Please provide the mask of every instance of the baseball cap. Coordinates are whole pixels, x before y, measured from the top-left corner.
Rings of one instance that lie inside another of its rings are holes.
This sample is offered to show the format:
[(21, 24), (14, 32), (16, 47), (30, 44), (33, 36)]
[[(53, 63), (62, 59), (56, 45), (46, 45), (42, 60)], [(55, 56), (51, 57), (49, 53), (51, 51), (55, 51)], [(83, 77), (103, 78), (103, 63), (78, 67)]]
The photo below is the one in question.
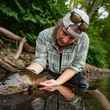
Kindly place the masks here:
[(65, 27), (69, 27), (67, 26), (74, 24), (74, 22), (72, 22), (70, 16), (71, 18), (71, 13), (73, 12), (80, 16), (83, 22), (85, 22), (88, 26), (89, 24), (89, 17), (86, 12), (80, 9), (76, 8), (74, 8), (71, 12), (67, 13), (63, 18), (63, 23)]

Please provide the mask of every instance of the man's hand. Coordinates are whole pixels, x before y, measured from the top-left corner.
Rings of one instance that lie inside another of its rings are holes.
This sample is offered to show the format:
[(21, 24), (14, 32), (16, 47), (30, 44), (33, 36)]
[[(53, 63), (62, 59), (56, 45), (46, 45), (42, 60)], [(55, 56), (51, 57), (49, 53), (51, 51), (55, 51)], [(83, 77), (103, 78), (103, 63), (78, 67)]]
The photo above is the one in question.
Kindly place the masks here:
[(25, 68), (27, 69), (33, 72), (33, 73), (38, 74), (43, 70), (43, 68), (40, 64), (34, 63), (33, 63), (27, 67)]
[(57, 90), (58, 86), (60, 86), (56, 80), (52, 79), (48, 80), (47, 80), (40, 83), (41, 86), (43, 86), (39, 89), (42, 90), (53, 91)]

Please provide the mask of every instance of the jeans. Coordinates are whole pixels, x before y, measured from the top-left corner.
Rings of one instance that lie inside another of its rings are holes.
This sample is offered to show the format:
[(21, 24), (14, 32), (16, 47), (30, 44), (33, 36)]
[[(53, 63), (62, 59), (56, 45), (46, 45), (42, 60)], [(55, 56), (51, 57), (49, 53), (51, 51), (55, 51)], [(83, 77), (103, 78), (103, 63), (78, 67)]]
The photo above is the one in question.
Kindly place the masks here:
[(66, 83), (68, 83), (74, 88), (76, 89), (76, 93), (78, 94), (82, 92), (86, 92), (86, 91), (89, 87), (89, 83), (85, 77), (83, 73), (84, 72), (80, 72), (78, 73), (71, 79)]

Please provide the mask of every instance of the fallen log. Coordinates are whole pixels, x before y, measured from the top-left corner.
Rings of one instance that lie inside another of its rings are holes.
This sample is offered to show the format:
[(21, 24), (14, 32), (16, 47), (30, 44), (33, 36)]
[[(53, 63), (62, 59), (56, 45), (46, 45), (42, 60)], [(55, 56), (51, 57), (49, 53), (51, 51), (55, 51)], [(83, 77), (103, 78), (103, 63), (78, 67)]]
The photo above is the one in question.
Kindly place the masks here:
[(86, 77), (89, 81), (93, 81), (101, 78), (107, 76), (105, 77), (110, 77), (110, 69), (106, 69), (98, 68), (92, 65), (88, 64), (86, 64), (84, 71)]
[[(0, 33), (4, 35), (8, 38), (16, 42), (16, 41), (21, 42), (22, 38), (22, 37), (19, 36), (6, 29), (2, 27), (0, 27)], [(24, 49), (28, 52), (34, 53), (34, 48), (31, 46), (26, 42), (24, 44)], [(3, 37), (3, 36), (2, 35), (2, 37)]]
[(14, 67), (9, 64), (1, 59), (0, 60), (0, 67), (4, 68), (4, 70), (6, 70), (8, 72), (14, 72), (18, 69)]

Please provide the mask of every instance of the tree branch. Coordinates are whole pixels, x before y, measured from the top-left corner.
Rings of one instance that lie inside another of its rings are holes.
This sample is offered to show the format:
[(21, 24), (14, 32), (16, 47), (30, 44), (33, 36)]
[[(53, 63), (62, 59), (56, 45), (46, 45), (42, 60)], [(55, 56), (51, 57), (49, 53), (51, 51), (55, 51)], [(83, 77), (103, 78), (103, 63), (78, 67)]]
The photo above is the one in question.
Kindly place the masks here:
[(26, 39), (24, 37), (21, 41), (18, 49), (15, 56), (14, 55), (15, 60), (17, 60), (22, 52), (24, 43), (26, 42)]
[[(0, 27), (0, 33), (4, 34), (6, 37), (12, 40), (20, 42), (22, 39), (21, 37), (13, 33), (6, 29), (2, 27)], [(24, 49), (28, 52), (34, 53), (32, 52), (34, 52), (34, 48), (31, 46), (26, 42), (24, 44)]]
[(3, 68), (5, 68), (3, 69), (9, 72), (15, 72), (16, 70), (17, 69), (6, 62), (1, 59), (0, 60), (0, 66)]

